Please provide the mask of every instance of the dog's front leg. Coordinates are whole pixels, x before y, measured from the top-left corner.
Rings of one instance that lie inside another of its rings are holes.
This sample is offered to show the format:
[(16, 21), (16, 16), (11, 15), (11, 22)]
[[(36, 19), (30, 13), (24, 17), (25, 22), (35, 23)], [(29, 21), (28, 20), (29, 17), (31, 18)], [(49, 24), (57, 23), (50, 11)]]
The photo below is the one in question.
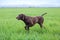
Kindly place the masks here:
[(25, 27), (25, 30), (29, 30), (29, 26), (27, 24)]

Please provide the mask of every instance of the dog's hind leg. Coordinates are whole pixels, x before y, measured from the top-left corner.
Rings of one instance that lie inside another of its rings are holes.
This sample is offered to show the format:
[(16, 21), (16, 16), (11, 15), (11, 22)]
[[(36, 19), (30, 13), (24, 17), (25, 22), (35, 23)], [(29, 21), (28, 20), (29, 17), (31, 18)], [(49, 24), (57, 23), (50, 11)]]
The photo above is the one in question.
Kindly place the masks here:
[(37, 23), (41, 26), (40, 27), (45, 29), (45, 25), (44, 27), (43, 23)]
[(43, 25), (42, 23), (38, 23), (42, 29)]

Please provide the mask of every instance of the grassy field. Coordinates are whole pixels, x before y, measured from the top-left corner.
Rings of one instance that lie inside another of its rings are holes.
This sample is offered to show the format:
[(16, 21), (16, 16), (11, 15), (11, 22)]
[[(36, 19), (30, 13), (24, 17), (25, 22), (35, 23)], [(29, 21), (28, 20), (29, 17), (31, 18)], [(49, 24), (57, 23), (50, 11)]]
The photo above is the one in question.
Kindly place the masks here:
[[(0, 40), (60, 40), (60, 8), (0, 8)], [(45, 21), (44, 19), (44, 24), (42, 25), (44, 25), (46, 29), (43, 28), (43, 29), (40, 28), (38, 24), (34, 25), (34, 27), (31, 27), (29, 32), (27, 32), (24, 28), (25, 25), (23, 21), (18, 21), (16, 18), (17, 15), (21, 13), (24, 13), (25, 15), (32, 16), (38, 16), (46, 12), (48, 13), (44, 16)]]

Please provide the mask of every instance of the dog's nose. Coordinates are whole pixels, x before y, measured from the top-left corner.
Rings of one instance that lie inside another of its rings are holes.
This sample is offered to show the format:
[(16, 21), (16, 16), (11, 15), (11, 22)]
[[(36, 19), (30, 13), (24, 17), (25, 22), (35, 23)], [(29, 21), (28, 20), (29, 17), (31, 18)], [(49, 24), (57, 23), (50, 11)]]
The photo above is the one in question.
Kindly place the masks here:
[(16, 18), (17, 20), (17, 17)]

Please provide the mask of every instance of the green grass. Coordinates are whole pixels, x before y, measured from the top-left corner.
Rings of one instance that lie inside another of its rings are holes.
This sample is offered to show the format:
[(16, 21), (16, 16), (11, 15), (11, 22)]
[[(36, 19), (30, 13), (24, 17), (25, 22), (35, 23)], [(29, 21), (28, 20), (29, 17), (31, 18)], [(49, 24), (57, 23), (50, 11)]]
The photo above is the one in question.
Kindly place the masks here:
[[(0, 40), (60, 40), (60, 8), (0, 8)], [(48, 13), (44, 16), (45, 21), (44, 19), (44, 25), (46, 29), (43, 28), (43, 29), (40, 28), (38, 24), (34, 25), (34, 27), (31, 27), (29, 32), (27, 32), (24, 28), (25, 25), (23, 21), (18, 21), (16, 18), (17, 15), (21, 13), (24, 13), (25, 15), (32, 16), (38, 16), (46, 12)]]

